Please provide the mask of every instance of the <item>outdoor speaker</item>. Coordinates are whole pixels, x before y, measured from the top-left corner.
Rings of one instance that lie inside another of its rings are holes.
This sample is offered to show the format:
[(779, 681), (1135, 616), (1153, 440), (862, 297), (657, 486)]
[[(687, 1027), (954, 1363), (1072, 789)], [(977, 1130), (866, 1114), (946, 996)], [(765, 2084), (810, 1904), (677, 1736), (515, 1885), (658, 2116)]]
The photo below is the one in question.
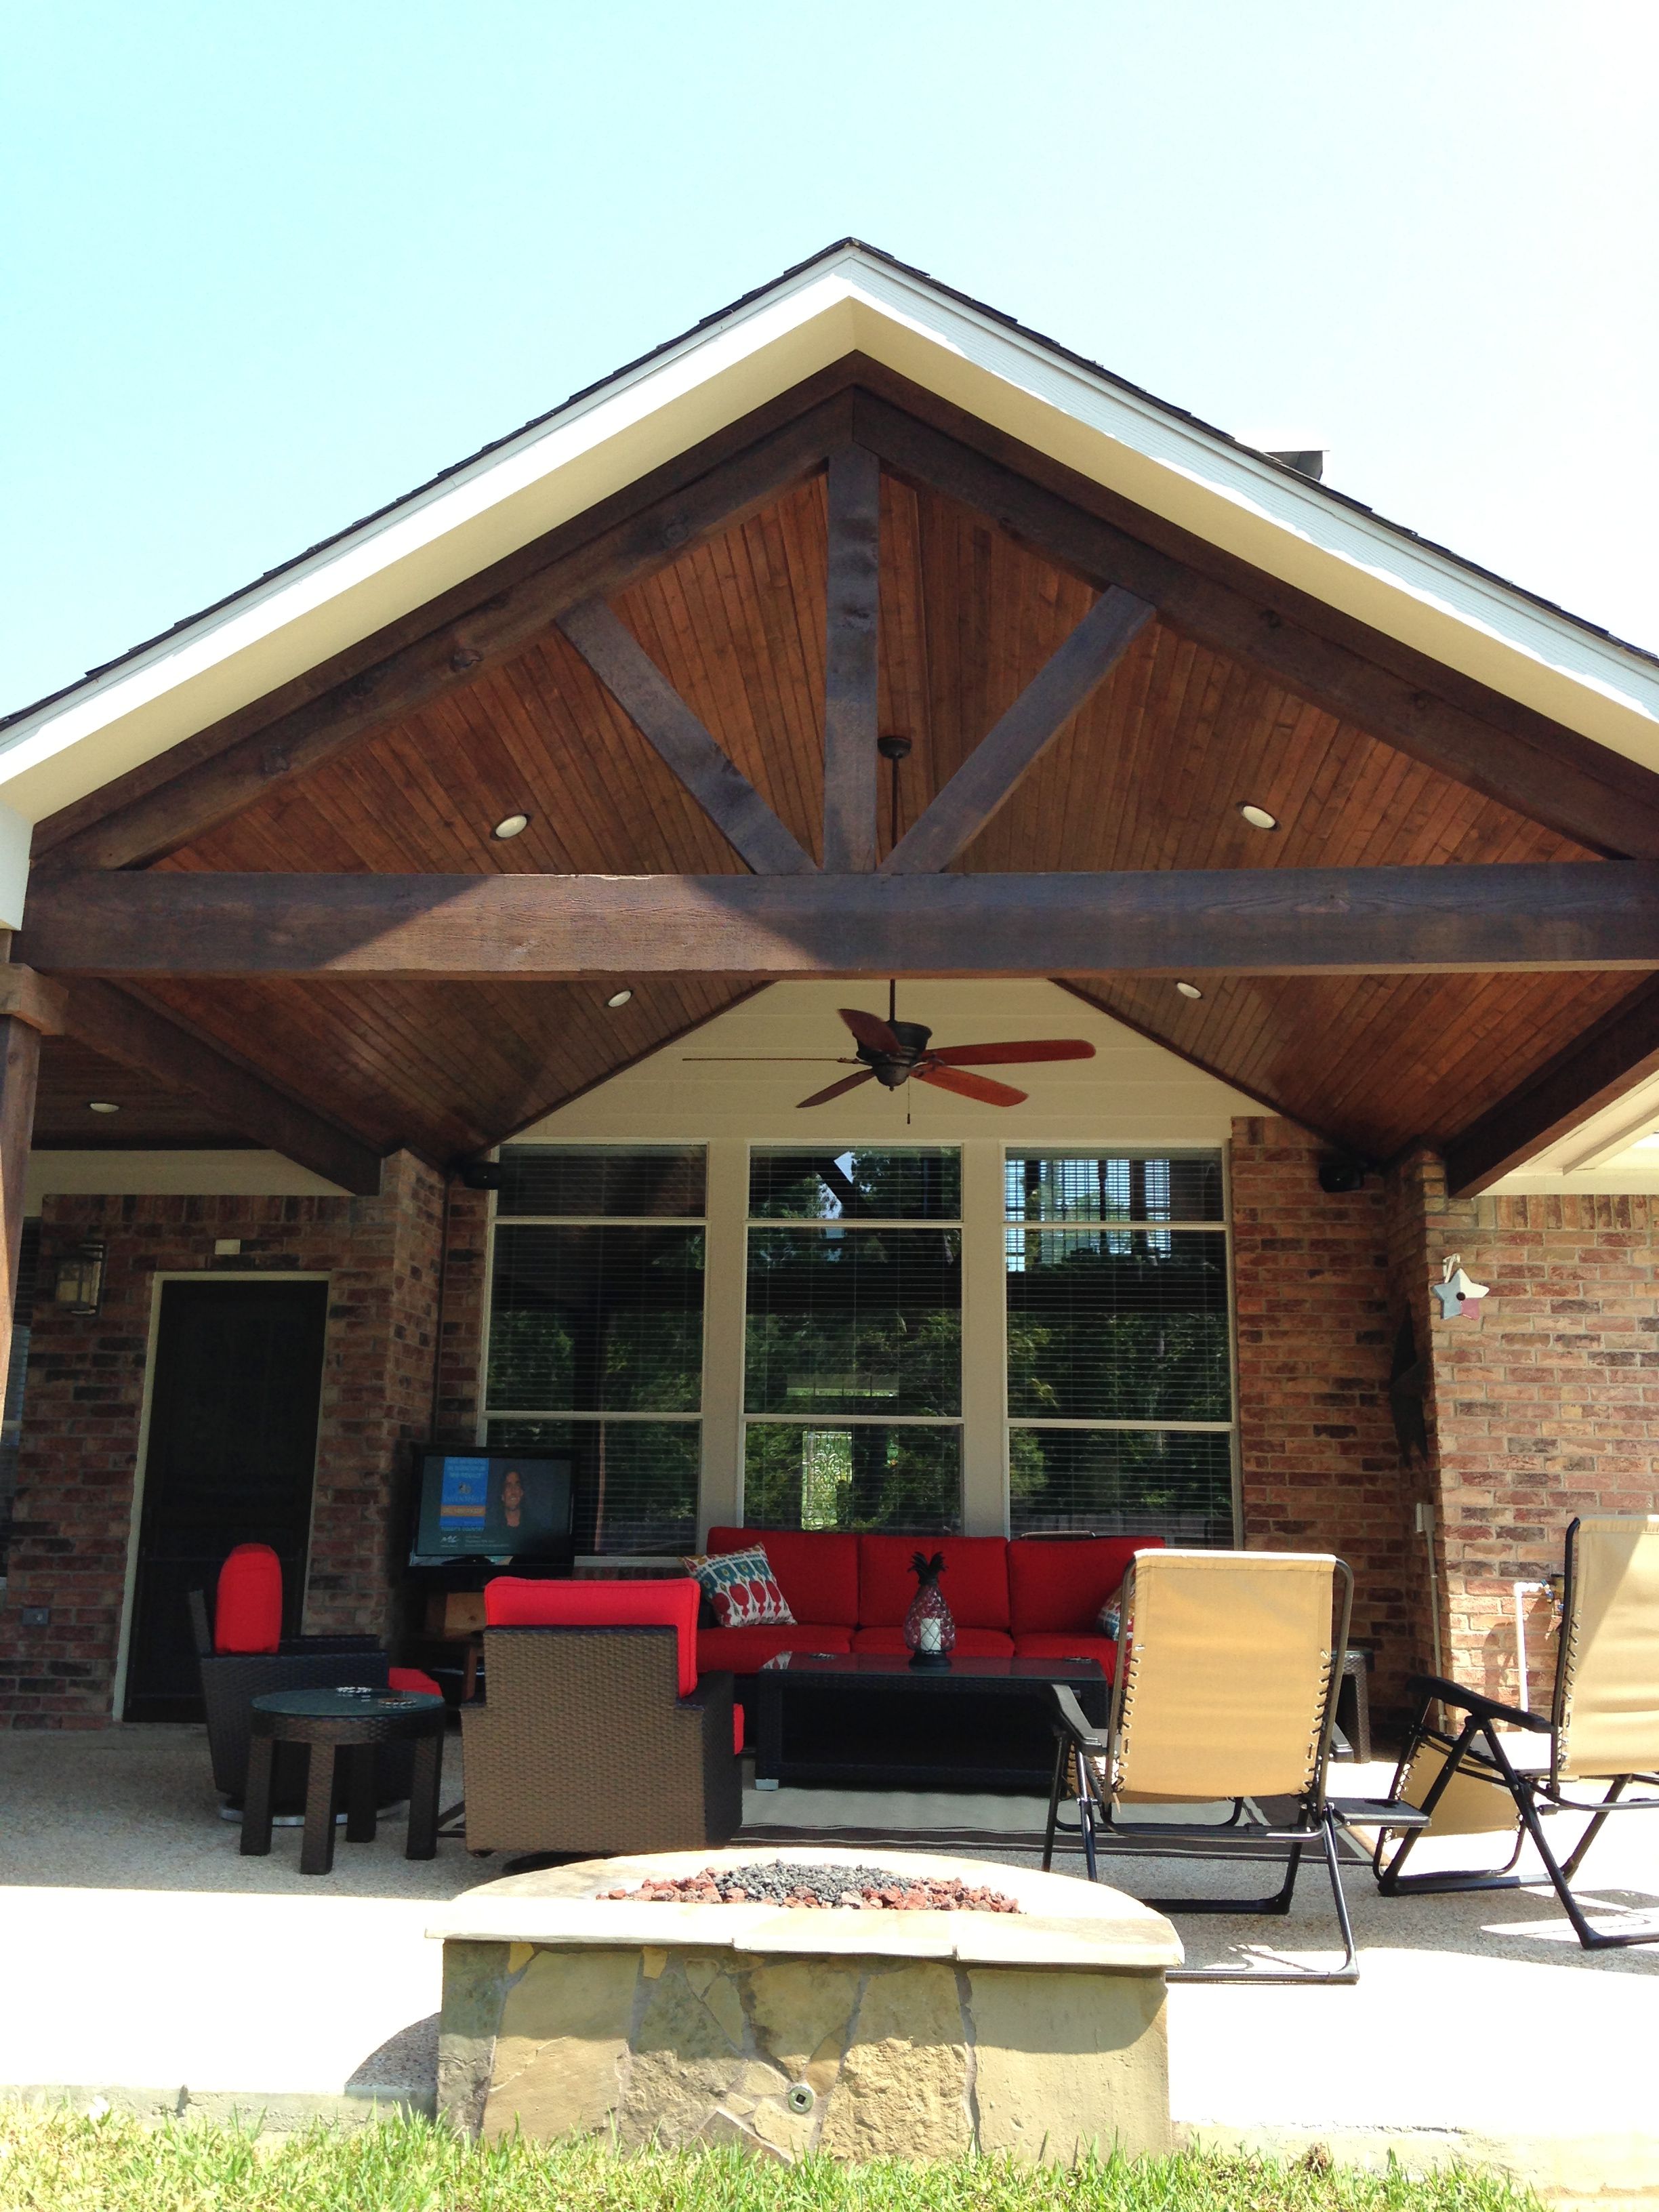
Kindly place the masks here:
[(1321, 1160), (1317, 1171), (1320, 1188), (1328, 1194), (1350, 1194), (1362, 1188), (1365, 1179), (1366, 1170), (1363, 1163), (1349, 1158), (1336, 1157)]

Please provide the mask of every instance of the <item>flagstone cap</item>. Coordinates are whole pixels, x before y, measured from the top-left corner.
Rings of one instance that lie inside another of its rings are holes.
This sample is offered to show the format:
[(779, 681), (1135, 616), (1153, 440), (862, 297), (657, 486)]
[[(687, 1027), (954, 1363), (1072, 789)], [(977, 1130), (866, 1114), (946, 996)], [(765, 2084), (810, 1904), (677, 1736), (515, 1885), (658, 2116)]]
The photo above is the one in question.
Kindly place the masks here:
[[(950, 1960), (967, 1966), (1083, 1968), (1135, 1974), (1158, 1974), (1182, 1963), (1182, 1946), (1170, 1920), (1138, 1900), (1103, 1885), (978, 1859), (866, 1846), (860, 1850), (758, 1846), (595, 1859), (499, 1880), (465, 1893), (435, 1916), (425, 1932), (433, 1940), (512, 1942), (552, 1948), (727, 1950), (759, 1955), (884, 1956)], [(807, 1865), (880, 1865), (900, 1877), (958, 1878), (971, 1885), (991, 1881), (1022, 1907), (1018, 1915), (974, 1911), (815, 1910), (764, 1904), (679, 1904), (607, 1899), (601, 1893), (654, 1879), (779, 1862)]]

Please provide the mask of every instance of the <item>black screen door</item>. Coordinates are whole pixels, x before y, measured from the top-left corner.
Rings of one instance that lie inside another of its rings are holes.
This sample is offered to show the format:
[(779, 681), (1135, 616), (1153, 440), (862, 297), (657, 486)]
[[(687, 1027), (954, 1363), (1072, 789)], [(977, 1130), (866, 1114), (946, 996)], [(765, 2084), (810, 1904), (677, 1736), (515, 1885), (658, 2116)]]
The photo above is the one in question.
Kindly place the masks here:
[(283, 1569), (285, 1635), (298, 1633), (309, 1534), (328, 1288), (323, 1282), (208, 1280), (164, 1284), (155, 1355), (124, 1716), (128, 1721), (200, 1719), (202, 1712), (187, 1602), (193, 1588), (212, 1592), (220, 1565), (234, 1544), (266, 1542), (277, 1552)]

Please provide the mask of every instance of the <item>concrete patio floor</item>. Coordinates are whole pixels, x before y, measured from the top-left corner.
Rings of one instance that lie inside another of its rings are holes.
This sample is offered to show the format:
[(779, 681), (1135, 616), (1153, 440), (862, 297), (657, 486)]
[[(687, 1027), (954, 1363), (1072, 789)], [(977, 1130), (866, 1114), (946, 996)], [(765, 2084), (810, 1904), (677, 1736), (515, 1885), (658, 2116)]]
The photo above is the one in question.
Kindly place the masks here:
[[(429, 1906), (502, 1871), (450, 1841), (426, 1864), (404, 1859), (402, 1822), (386, 1822), (374, 1846), (338, 1846), (332, 1877), (301, 1877), (297, 1830), (278, 1830), (270, 1858), (242, 1859), (236, 1829), (218, 1819), (201, 1729), (131, 1726), (94, 1733), (0, 1735), (0, 1942), (9, 2002), (0, 2008), (0, 2094), (118, 2100), (148, 2111), (259, 2114), (284, 2125), (319, 2112), (360, 2118), (383, 2103), (431, 2105), (440, 1974), (439, 1947), (423, 1939)], [(1320, 2141), (1340, 2155), (1377, 2160), (1391, 2148), (1413, 2166), (1458, 2155), (1507, 2167), (1560, 2197), (1659, 2196), (1659, 1947), (1590, 1955), (1580, 1951), (1547, 1888), (1387, 1901), (1357, 1866), (1346, 1883), (1363, 1960), (1357, 1989), (1176, 1987), (1170, 1991), (1172, 2107), (1183, 2136), (1290, 2150)], [(1043, 1807), (1035, 1800), (785, 1790), (746, 1795), (747, 1820), (761, 1831), (916, 1830), (918, 1844), (956, 1826), (1018, 1832), (1040, 1826)], [(1336, 1924), (1322, 1873), (1310, 1869), (1289, 1920), (1172, 1915), (1194, 1964), (1235, 1954), (1321, 1964), (1336, 1950)], [(1585, 1870), (1606, 1917), (1659, 1926), (1659, 1817), (1612, 1823)], [(1138, 1895), (1192, 1891), (1195, 1869), (1166, 1861), (1118, 1862), (1108, 1877)], [(1204, 1878), (1238, 1896), (1265, 1887), (1260, 1871), (1219, 1864)], [(1384, 1786), (1388, 1768), (1342, 1770), (1343, 1794)], [(445, 1801), (460, 1795), (459, 1740), (447, 1744)], [(1034, 1854), (1003, 1843), (980, 1855), (1035, 1864)]]

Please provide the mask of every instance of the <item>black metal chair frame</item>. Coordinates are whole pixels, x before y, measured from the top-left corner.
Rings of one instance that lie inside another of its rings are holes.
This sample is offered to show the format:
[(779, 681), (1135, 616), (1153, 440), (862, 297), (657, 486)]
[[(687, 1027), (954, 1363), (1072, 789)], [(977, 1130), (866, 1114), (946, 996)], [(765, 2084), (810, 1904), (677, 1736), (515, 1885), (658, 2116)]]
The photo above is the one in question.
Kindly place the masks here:
[[(1607, 1933), (1592, 1928), (1571, 1887), (1578, 1867), (1613, 1813), (1659, 1811), (1659, 1772), (1632, 1771), (1607, 1778), (1605, 1795), (1587, 1802), (1559, 1771), (1560, 1738), (1570, 1683), (1568, 1638), (1563, 1634), (1550, 1718), (1501, 1703), (1439, 1676), (1413, 1676), (1407, 1684), (1421, 1700), (1391, 1786), (1389, 1808), (1396, 1816), (1380, 1824), (1372, 1863), (1382, 1894), (1392, 1896), (1520, 1887), (1526, 1878), (1516, 1872), (1525, 1841), (1531, 1840), (1581, 1946), (1587, 1950), (1620, 1948), (1659, 1941), (1659, 1925), (1640, 1933)], [(1504, 1867), (1496, 1870), (1401, 1873), (1413, 1848), (1455, 1776), (1462, 1772), (1509, 1791), (1518, 1814), (1515, 1846)], [(1408, 1826), (1396, 1817), (1412, 1761), (1425, 1744), (1443, 1753), (1443, 1765), (1424, 1797), (1420, 1819)], [(1516, 1765), (1498, 1731), (1501, 1725), (1551, 1740), (1549, 1771), (1534, 1772)], [(1558, 1859), (1547, 1838), (1543, 1813), (1570, 1813), (1587, 1817), (1587, 1826), (1565, 1861)], [(1567, 1528), (1563, 1620), (1574, 1619), (1576, 1546), (1579, 1523), (1576, 1518)], [(1431, 1723), (1435, 1705), (1468, 1716), (1459, 1728)], [(1646, 1795), (1626, 1798), (1626, 1789), (1643, 1784)], [(1390, 1835), (1404, 1831), (1389, 1854)]]
[(1091, 1762), (1097, 1760), (1110, 1776), (1125, 1670), (1121, 1642), (1111, 1726), (1103, 1731), (1091, 1726), (1066, 1686), (1054, 1685), (1056, 1751), (1042, 1859), (1043, 1869), (1049, 1869), (1057, 1834), (1068, 1758), (1077, 1776), (1078, 1831), (1089, 1880), (1097, 1881), (1099, 1856), (1104, 1854), (1238, 1861), (1284, 1857), (1285, 1878), (1270, 1896), (1248, 1899), (1157, 1898), (1142, 1900), (1160, 1912), (1287, 1916), (1304, 1853), (1317, 1849), (1326, 1867), (1344, 1948), (1342, 1966), (1329, 1971), (1247, 1967), (1176, 1968), (1166, 1973), (1170, 1982), (1352, 1985), (1359, 1978), (1357, 1950), (1340, 1875), (1338, 1827), (1372, 1826), (1386, 1808), (1381, 1801), (1328, 1797), (1326, 1782), (1352, 1608), (1352, 1576), (1339, 1560), (1340, 1617), (1318, 1745), (1315, 1784), (1298, 1799), (1291, 1821), (1246, 1817), (1246, 1799), (1235, 1799), (1224, 1820), (1116, 1823), (1109, 1787), (1103, 1790)]

